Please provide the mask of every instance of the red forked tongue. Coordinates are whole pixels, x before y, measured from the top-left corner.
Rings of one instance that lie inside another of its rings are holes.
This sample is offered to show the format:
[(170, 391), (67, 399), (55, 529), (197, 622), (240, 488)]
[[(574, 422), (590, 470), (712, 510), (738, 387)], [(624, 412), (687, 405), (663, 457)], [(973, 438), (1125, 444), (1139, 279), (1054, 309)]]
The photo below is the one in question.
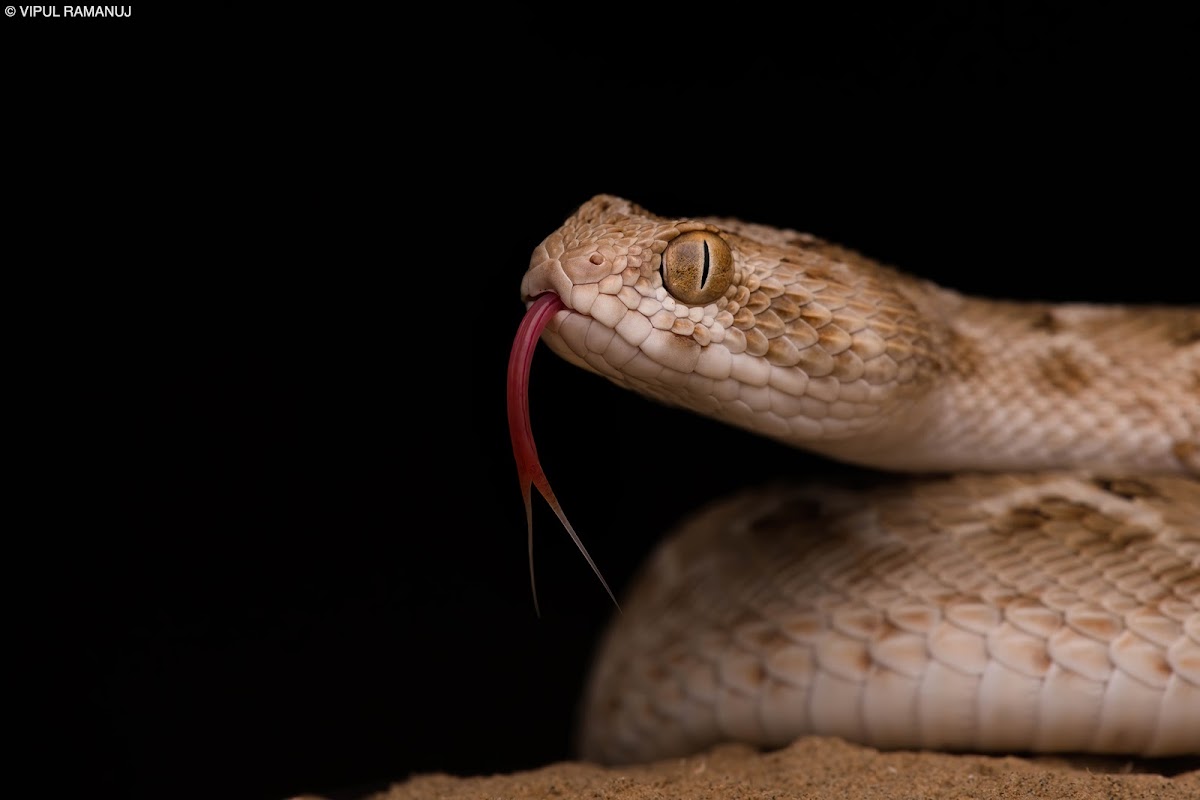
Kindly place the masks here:
[(507, 380), (507, 407), (509, 427), (526, 511), (531, 585), (536, 612), (540, 617), (534, 575), (531, 499), (530, 484), (534, 485), (550, 506), (573, 540), (619, 610), (615, 597), (562, 510), (540, 466), (530, 424), (528, 401), (529, 376), (533, 354), (542, 331), (554, 314), (565, 307), (559, 296), (551, 292), (538, 296), (530, 306), (519, 327), (510, 356)]

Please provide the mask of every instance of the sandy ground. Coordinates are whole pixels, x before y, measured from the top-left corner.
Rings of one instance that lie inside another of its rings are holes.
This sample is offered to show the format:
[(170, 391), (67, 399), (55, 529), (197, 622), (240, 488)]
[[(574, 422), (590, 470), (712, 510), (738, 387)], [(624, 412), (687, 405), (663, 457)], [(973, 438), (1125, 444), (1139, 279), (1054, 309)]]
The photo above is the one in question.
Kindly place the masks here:
[(1070, 760), (1042, 758), (1036, 760), (933, 753), (881, 752), (832, 738), (807, 737), (782, 750), (762, 754), (743, 746), (727, 745), (696, 756), (641, 766), (611, 768), (576, 762), (556, 764), (532, 771), (486, 777), (458, 778), (439, 774), (418, 776), (363, 800), (521, 800), (525, 798), (695, 798), (764, 799), (807, 798), (971, 798), (975, 800), (1039, 798), (1197, 800), (1200, 796), (1200, 761), (1138, 762), (1100, 759)]

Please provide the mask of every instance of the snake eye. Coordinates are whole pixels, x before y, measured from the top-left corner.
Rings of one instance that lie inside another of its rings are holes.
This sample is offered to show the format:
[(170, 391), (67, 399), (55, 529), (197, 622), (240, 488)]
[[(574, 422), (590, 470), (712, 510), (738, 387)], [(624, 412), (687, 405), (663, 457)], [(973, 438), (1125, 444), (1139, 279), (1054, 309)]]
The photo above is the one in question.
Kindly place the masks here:
[(691, 231), (680, 235), (671, 241), (663, 252), (660, 271), (665, 286), (672, 296), (682, 302), (694, 305), (707, 304), (722, 296), (731, 284), (733, 277), (733, 258), (728, 244), (716, 234), (706, 231)]

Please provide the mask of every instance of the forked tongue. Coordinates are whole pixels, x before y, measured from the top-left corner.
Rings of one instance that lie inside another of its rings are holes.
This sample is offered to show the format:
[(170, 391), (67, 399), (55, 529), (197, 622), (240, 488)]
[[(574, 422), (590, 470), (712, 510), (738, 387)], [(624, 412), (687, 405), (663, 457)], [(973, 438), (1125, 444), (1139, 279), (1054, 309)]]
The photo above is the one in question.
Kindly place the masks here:
[(507, 380), (507, 408), (510, 431), (527, 518), (529, 561), (531, 585), (536, 613), (540, 616), (534, 574), (531, 498), (530, 486), (535, 486), (554, 512), (619, 610), (615, 597), (561, 508), (540, 465), (531, 429), (528, 402), (529, 377), (533, 354), (542, 331), (556, 312), (565, 307), (559, 296), (551, 292), (538, 296), (530, 306), (519, 327), (510, 356)]

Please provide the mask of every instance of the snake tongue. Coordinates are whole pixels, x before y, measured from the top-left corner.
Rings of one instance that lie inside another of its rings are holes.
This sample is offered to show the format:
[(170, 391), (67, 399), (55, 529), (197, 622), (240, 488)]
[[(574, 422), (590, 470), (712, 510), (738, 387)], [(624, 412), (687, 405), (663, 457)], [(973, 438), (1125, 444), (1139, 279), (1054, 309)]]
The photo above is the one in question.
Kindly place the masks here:
[(531, 498), (530, 486), (535, 486), (554, 512), (619, 610), (615, 597), (561, 508), (540, 465), (531, 429), (528, 402), (529, 377), (533, 354), (542, 331), (555, 313), (565, 307), (560, 297), (552, 292), (538, 296), (530, 306), (518, 329), (509, 360), (507, 380), (507, 408), (509, 428), (526, 512), (531, 586), (536, 611), (540, 617), (534, 575)]

